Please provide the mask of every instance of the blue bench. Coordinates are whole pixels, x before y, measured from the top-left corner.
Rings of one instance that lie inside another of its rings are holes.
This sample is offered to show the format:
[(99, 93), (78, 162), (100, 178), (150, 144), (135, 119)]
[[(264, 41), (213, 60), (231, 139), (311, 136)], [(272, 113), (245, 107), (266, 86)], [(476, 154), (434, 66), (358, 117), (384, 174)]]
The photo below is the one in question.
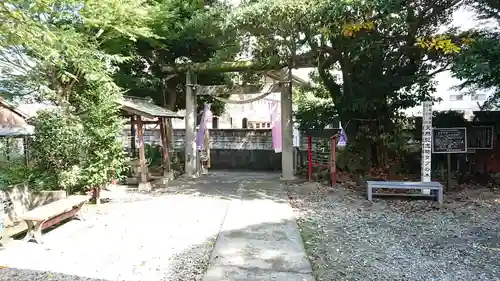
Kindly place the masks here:
[[(435, 198), (440, 204), (443, 202), (443, 185), (437, 182), (415, 182), (393, 181), (367, 181), (367, 199), (372, 202), (373, 195), (382, 196), (417, 196), (421, 197), (424, 196)], [(415, 190), (420, 190), (427, 189), (433, 191), (430, 195), (423, 194), (399, 193), (380, 193), (374, 192), (374, 189), (392, 189)]]

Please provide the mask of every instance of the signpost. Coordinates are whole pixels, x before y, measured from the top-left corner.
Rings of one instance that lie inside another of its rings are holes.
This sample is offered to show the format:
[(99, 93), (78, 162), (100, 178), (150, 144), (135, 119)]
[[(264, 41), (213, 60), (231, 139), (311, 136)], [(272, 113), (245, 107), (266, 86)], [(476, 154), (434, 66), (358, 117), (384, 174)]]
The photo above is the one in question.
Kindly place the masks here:
[(433, 128), (433, 138), (432, 152), (436, 154), (466, 153), (467, 153), (467, 129), (464, 127), (458, 127), (454, 128)]
[[(421, 168), (421, 182), (431, 182), (431, 170), (432, 166), (431, 162), (432, 150), (432, 120), (433, 116), (432, 109), (432, 102), (426, 100), (423, 104), (422, 130)], [(430, 194), (430, 190), (425, 189), (421, 192), (428, 195)]]
[(467, 133), (467, 145), (468, 149), (493, 149), (493, 138), (494, 126), (473, 126), (468, 129)]
[(447, 154), (447, 189), (450, 190), (451, 174), (451, 153), (467, 153), (467, 129), (464, 127), (457, 127), (455, 128), (433, 128), (433, 137), (432, 152), (438, 154)]

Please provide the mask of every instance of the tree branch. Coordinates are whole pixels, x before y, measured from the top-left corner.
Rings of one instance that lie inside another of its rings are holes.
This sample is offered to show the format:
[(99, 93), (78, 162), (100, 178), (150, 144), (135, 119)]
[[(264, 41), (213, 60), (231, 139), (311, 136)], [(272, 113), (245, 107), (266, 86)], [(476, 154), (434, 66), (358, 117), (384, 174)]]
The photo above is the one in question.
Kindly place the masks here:
[(318, 59), (318, 73), (323, 82), (330, 93), (330, 95), (334, 101), (338, 101), (338, 94), (342, 93), (342, 89), (340, 85), (335, 81), (330, 73), (330, 69), (336, 61), (332, 58), (330, 57), (326, 58), (323, 54)]

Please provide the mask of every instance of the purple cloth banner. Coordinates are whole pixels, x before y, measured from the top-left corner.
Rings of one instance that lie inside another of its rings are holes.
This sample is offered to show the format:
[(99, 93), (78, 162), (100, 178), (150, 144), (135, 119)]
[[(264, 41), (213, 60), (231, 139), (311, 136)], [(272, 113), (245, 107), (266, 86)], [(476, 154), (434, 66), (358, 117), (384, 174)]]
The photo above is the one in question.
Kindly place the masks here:
[(199, 150), (203, 150), (204, 148), (204, 141), (205, 133), (207, 128), (207, 124), (212, 114), (210, 110), (210, 104), (204, 104), (204, 108), (198, 131), (197, 130), (196, 141), (197, 149)]
[(273, 101), (269, 103), (269, 104), (271, 111), (271, 122), (272, 130), (271, 128), (272, 138), (272, 142), (273, 148), (275, 151), (275, 153), (280, 153), (282, 150), (281, 123), (281, 113), (280, 102), (278, 101)]
[(345, 131), (342, 127), (341, 122), (340, 125), (340, 130), (341, 128), (338, 144), (337, 142), (337, 147), (345, 147), (347, 144), (347, 136)]

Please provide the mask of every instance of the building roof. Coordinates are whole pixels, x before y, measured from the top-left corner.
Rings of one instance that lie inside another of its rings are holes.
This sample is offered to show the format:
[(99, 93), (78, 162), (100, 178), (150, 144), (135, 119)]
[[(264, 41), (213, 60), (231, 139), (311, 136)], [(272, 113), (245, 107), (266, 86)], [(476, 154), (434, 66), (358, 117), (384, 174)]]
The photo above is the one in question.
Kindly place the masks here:
[(14, 104), (0, 97), (0, 106), (2, 107), (0, 110), (0, 137), (17, 137), (29, 135), (33, 134), (34, 130), (33, 126), (27, 124), (26, 120), (30, 117), (22, 111), (17, 108)]
[(162, 117), (167, 118), (185, 118), (182, 115), (162, 107), (155, 104), (149, 99), (145, 98), (126, 96), (118, 102), (122, 106), (122, 110), (134, 115), (142, 116), (148, 118)]
[(30, 135), (34, 134), (34, 126), (25, 124), (27, 125), (0, 125), (0, 137), (18, 137)]
[(46, 103), (32, 103), (28, 104), (19, 104), (16, 109), (22, 112), (29, 117), (26, 119), (28, 119), (36, 117), (40, 111), (49, 110), (53, 110), (58, 108), (57, 106)]
[(0, 105), (8, 109), (12, 112), (16, 114), (26, 120), (27, 119), (30, 117), (25, 113), (17, 108), (14, 104), (0, 97)]

